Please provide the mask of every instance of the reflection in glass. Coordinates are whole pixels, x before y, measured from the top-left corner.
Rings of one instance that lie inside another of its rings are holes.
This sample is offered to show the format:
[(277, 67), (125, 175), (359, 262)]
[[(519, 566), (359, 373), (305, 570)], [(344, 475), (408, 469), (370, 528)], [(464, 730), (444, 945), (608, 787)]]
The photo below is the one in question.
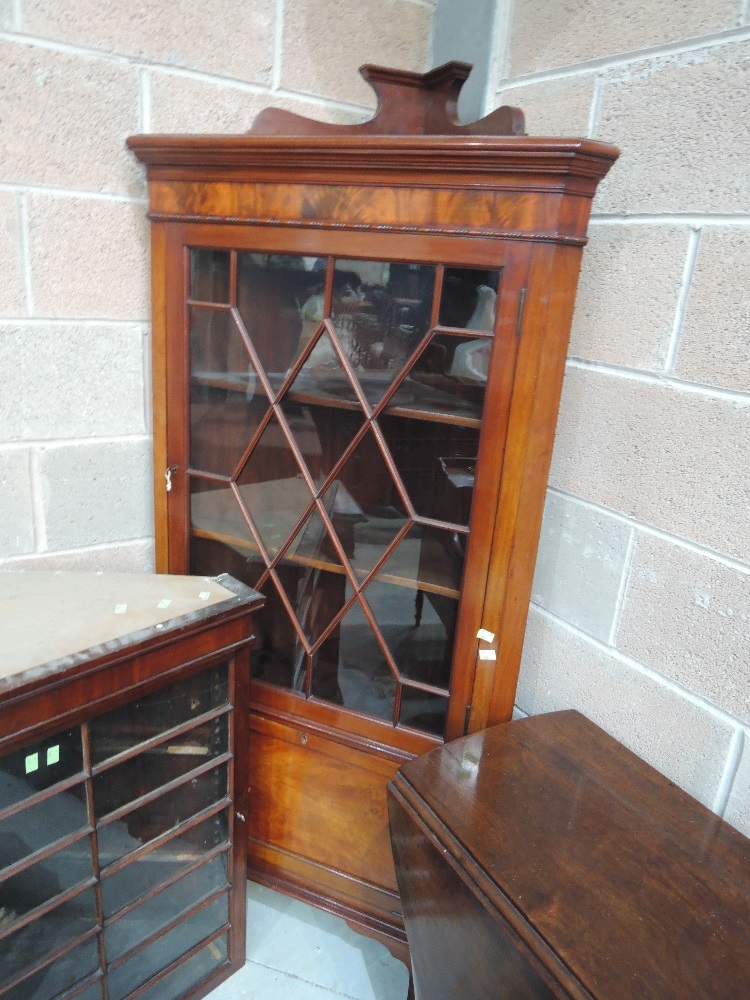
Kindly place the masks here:
[(62, 733), (57, 733), (52, 736), (0, 757), (0, 811), (26, 798), (82, 771), (82, 750), (80, 729), (77, 727)]
[(220, 936), (169, 974), (156, 985), (139, 996), (139, 1000), (180, 1000), (192, 988), (227, 961), (228, 950), (226, 936)]
[(172, 829), (195, 814), (219, 801), (227, 795), (227, 765), (221, 765), (142, 806), (129, 813), (125, 817), (98, 828), (99, 855), (102, 867), (125, 856), (138, 848)]
[(190, 466), (197, 470), (230, 476), (243, 455), (268, 406), (268, 400), (257, 378), (246, 347), (230, 312), (191, 307), (190, 313)]
[(52, 952), (62, 947), (97, 926), (97, 917), (94, 890), (87, 890), (61, 904), (49, 912), (38, 917), (31, 923), (0, 940), (0, 984), (8, 982), (20, 973)]
[[(416, 359), (407, 376), (389, 402), (387, 409), (399, 408), (420, 413), (449, 416), (479, 422), (483, 411), (490, 349), (493, 343), (491, 338), (478, 338), (470, 339), (456, 335), (436, 333)], [(417, 437), (422, 431), (421, 426), (412, 430)]]
[[(224, 664), (136, 700), (94, 719), (90, 724), (91, 755), (94, 765), (136, 746), (140, 743), (172, 728), (229, 703), (228, 664)], [(189, 733), (180, 738), (185, 742), (190, 743), (193, 737)]]
[[(25, 979), (14, 988), (2, 994), (3, 1000), (52, 1000), (69, 988), (82, 981), (99, 969), (99, 959), (97, 937), (93, 938), (63, 955), (50, 964)], [(101, 1000), (101, 987), (98, 983), (75, 998), (77, 1000)]]
[(365, 597), (373, 612), (401, 676), (437, 687), (448, 689), (458, 603), (457, 598), (431, 592), (407, 590), (376, 577), (366, 588)]
[(190, 253), (190, 298), (194, 301), (229, 303), (230, 299), (230, 257), (229, 252), (225, 251), (206, 249), (192, 249)]
[[(141, 856), (126, 866), (104, 877), (101, 884), (104, 915), (108, 917), (190, 865), (214, 848), (227, 843), (228, 835), (228, 813), (223, 810)], [(217, 879), (226, 878), (228, 859), (224, 852), (209, 863), (213, 867)]]
[(105, 930), (105, 944), (108, 961), (113, 961), (175, 919), (198, 902), (214, 892), (227, 887), (225, 877), (215, 866), (207, 865), (197, 869), (110, 924)]
[[(8, 865), (50, 845), (76, 831), (85, 831), (88, 827), (88, 818), (85, 797), (85, 788), (82, 784), (17, 812), (0, 822), (0, 855), (3, 859), (3, 864)], [(5, 782), (11, 785), (11, 794), (20, 796), (24, 785), (22, 779), (5, 776)]]
[[(20, 917), (36, 907), (44, 905), (55, 897), (92, 878), (93, 872), (89, 836), (84, 838), (9, 878), (0, 880), (0, 931), (12, 919)], [(23, 852), (23, 844), (5, 836), (0, 844), (0, 865), (4, 866), (14, 863)]]
[(442, 422), (419, 422), (418, 427), (419, 433), (415, 434), (415, 422), (407, 418), (383, 415), (379, 421), (390, 452), (410, 500), (418, 515), (463, 526), (468, 526), (474, 487), (474, 474), (479, 444), (479, 428), (464, 427)]
[(342, 606), (346, 581), (344, 570), (321, 516), (315, 509), (297, 534), (276, 569), (279, 578), (292, 606), (297, 609), (297, 617), (310, 644), (314, 644), (329, 625)]
[(438, 322), (443, 326), (492, 332), (494, 328), (499, 277), (499, 271), (457, 267), (448, 267), (444, 271)]
[(443, 736), (446, 722), (448, 703), (448, 698), (405, 686), (403, 686), (401, 698), (400, 724), (439, 736)]
[(335, 266), (331, 315), (334, 328), (371, 405), (377, 404), (429, 327), (436, 269), (431, 265), (353, 260), (337, 260)]
[(228, 747), (228, 715), (223, 715), (190, 731), (140, 754), (123, 763), (107, 769), (93, 778), (94, 809), (97, 816), (102, 817), (184, 775), (226, 752)]
[[(396, 683), (379, 644), (359, 602), (355, 602), (338, 625), (314, 655), (312, 693), (317, 697), (391, 721), (394, 713)], [(347, 598), (351, 594), (347, 587)]]
[(185, 952), (228, 922), (228, 896), (224, 894), (212, 903), (207, 905), (121, 965), (109, 972), (109, 988), (110, 1000), (122, 1000), (125, 996), (178, 958)]
[[(280, 597), (275, 580), (271, 577), (261, 589), (267, 603), (253, 618), (256, 643), (251, 663), (254, 678), (280, 687), (294, 689), (296, 684), (304, 683), (305, 653), (291, 619)], [(280, 566), (278, 572), (279, 584), (286, 590), (292, 590), (298, 583), (298, 570), (285, 566)]]
[(266, 426), (238, 479), (239, 493), (269, 554), (275, 554), (297, 524), (312, 501), (312, 494), (301, 474), (295, 458), (277, 420), (274, 416)]
[[(252, 534), (233, 491), (228, 483), (199, 478), (192, 475), (189, 479), (191, 526), (194, 535), (203, 538), (216, 540), (235, 549), (244, 555), (256, 549)], [(229, 571), (228, 567), (219, 569), (218, 572)], [(199, 571), (205, 575), (208, 571), (204, 569)]]
[(237, 292), (237, 305), (243, 323), (258, 353), (262, 365), (266, 373), (284, 373), (290, 369), (299, 356), (322, 315), (322, 298), (325, 282), (325, 261), (293, 255), (278, 255), (255, 253), (242, 253), (238, 255)]

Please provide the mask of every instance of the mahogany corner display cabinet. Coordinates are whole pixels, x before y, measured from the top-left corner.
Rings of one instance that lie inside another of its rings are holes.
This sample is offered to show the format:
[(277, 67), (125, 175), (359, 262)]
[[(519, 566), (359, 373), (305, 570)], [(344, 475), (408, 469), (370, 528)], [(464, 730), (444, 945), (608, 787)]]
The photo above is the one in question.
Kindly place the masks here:
[(30, 571), (0, 574), (0, 615), (3, 644), (0, 672), (0, 1000), (180, 1000), (201, 997), (243, 965), (245, 957), (247, 776), (246, 727), (252, 616), (262, 604), (262, 596), (229, 578)]
[(750, 917), (750, 841), (579, 713), (564, 711), (512, 722), (465, 737), (405, 764), (388, 787), (393, 846), (408, 932), (415, 988), (418, 1000), (648, 1000), (738, 1000), (750, 996), (750, 952), (746, 944)]
[(267, 108), (246, 136), (132, 136), (128, 144), (147, 168), (152, 229), (155, 482), (157, 569), (175, 573), (230, 573), (265, 595), (251, 680), (249, 869), (252, 878), (338, 912), (405, 955), (403, 922), (388, 835), (386, 784), (400, 764), (445, 741), (511, 717), (578, 272), (592, 197), (618, 152), (594, 140), (527, 138), (520, 111), (504, 107), (471, 126), (455, 122), (456, 97), (470, 67), (455, 62), (423, 75), (368, 66), (361, 71), (378, 93), (378, 113), (362, 126), (325, 125)]

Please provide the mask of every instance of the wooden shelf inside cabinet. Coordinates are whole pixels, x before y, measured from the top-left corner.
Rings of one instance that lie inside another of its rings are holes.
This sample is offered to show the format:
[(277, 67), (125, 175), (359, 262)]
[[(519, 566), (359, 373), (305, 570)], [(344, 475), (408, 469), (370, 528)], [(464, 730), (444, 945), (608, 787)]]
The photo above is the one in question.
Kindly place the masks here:
[[(262, 113), (250, 134), (231, 136), (135, 136), (127, 143), (147, 168), (153, 238), (155, 497), (158, 570), (232, 575), (263, 592), (248, 721), (251, 737), (250, 777), (257, 806), (247, 836), (252, 877), (334, 910), (405, 957), (405, 936), (387, 829), (385, 783), (404, 759), (511, 716), (581, 254), (593, 195), (618, 154), (613, 147), (592, 140), (527, 137), (521, 113), (507, 107), (470, 126), (457, 124), (455, 100), (470, 67), (455, 62), (423, 75), (369, 66), (362, 69), (380, 97), (377, 116), (359, 126), (327, 126), (273, 109)], [(478, 631), (495, 636), (491, 648), (480, 657)]]
[(262, 607), (262, 597), (226, 575), (220, 578), (60, 572), (0, 573), (0, 608), (4, 645), (0, 685), (0, 997), (137, 997), (179, 1000), (202, 996), (243, 964), (245, 952), (247, 757), (244, 717), (247, 711), (252, 617)]
[(538, 1000), (575, 996), (602, 1000), (640, 1000), (644, 997), (729, 1000), (750, 995), (750, 956), (746, 945), (750, 914), (750, 841), (578, 713), (567, 711), (517, 721), (458, 740), (405, 765), (390, 786), (389, 798), (394, 855), (404, 906), (417, 995), (422, 1000), (451, 1000), (459, 996), (493, 1000), (500, 995)]

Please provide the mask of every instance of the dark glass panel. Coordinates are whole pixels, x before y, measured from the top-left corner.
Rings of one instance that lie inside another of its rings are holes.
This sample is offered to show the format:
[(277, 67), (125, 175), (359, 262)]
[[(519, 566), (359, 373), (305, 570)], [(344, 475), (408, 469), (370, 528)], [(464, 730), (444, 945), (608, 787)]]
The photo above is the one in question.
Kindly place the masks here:
[(258, 379), (237, 326), (230, 312), (191, 307), (190, 313), (190, 466), (197, 470), (231, 476), (268, 408), (268, 400)]
[(227, 962), (228, 949), (226, 936), (222, 936), (212, 942), (173, 971), (152, 988), (140, 995), (139, 1000), (181, 1000), (195, 986)]
[(227, 887), (225, 874), (215, 866), (206, 865), (192, 872), (112, 923), (105, 930), (105, 944), (108, 962), (113, 961), (175, 919), (202, 899), (219, 890)]
[(121, 819), (98, 828), (99, 857), (102, 867), (125, 856), (138, 848), (172, 829), (180, 823), (220, 800), (227, 794), (227, 765), (222, 765), (182, 785), (176, 789), (134, 810)]
[(239, 493), (269, 554), (275, 554), (294, 529), (312, 500), (312, 494), (301, 474), (295, 458), (278, 422), (275, 417), (269, 421), (238, 479)]
[(446, 722), (448, 702), (448, 698), (404, 686), (402, 689), (400, 719), (400, 724), (439, 736), (443, 736)]
[(372, 566), (373, 554), (381, 553), (394, 539), (406, 520), (407, 515), (391, 474), (374, 435), (369, 431), (359, 443), (342, 468), (337, 479), (329, 486), (322, 498), (346, 554), (356, 568), (363, 572)]
[(5, 867), (77, 831), (82, 831), (89, 827), (85, 799), (85, 786), (81, 784), (65, 792), (56, 795), (36, 805), (30, 806), (0, 822), (0, 857)]
[(312, 692), (315, 696), (389, 721), (393, 719), (396, 683), (380, 646), (360, 604), (356, 601), (314, 656)]
[(80, 729), (76, 728), (57, 734), (27, 745), (21, 749), (0, 757), (0, 811), (30, 796), (83, 771)]
[(410, 587), (456, 599), (459, 595), (464, 563), (466, 536), (459, 533), (415, 524), (402, 540), (378, 572), (377, 579), (398, 585)]
[(304, 403), (313, 403), (322, 399), (328, 406), (340, 404), (340, 408), (351, 407), (359, 407), (359, 400), (350, 380), (334, 348), (330, 333), (326, 326), (322, 326), (315, 337), (315, 344), (289, 389), (289, 394), (297, 401)]
[(445, 595), (406, 588), (377, 579), (367, 586), (364, 595), (376, 619), (401, 676), (446, 689), (449, 685), (458, 600)]
[(499, 277), (499, 271), (456, 267), (447, 267), (444, 272), (439, 314), (439, 323), (444, 326), (493, 332), (495, 323), (495, 316)]
[[(253, 618), (256, 643), (251, 661), (254, 678), (288, 689), (304, 686), (305, 662), (305, 650), (301, 644), (292, 620), (280, 596), (275, 582), (270, 578), (260, 590), (266, 598), (266, 604)], [(287, 592), (293, 592), (299, 577), (299, 568), (289, 565), (280, 565), (277, 572), (281, 584)]]
[[(200, 859), (205, 853), (228, 842), (228, 810), (223, 810), (134, 860), (129, 865), (103, 877), (101, 885), (105, 919)], [(226, 878), (228, 867), (228, 856), (223, 852), (209, 863), (218, 879)]]
[(191, 249), (190, 254), (190, 298), (197, 301), (224, 303), (230, 303), (230, 253), (225, 251), (206, 249)]
[(101, 773), (92, 780), (94, 799), (95, 815), (100, 818), (184, 775), (226, 752), (228, 747), (228, 715), (222, 715), (173, 739), (163, 743)]
[[(399, 408), (426, 414), (463, 418), (474, 421), (481, 420), (484, 405), (489, 352), (493, 342), (490, 338), (466, 338), (456, 335), (437, 333), (431, 339), (410, 368), (408, 377), (403, 381), (390, 401), (387, 409)], [(420, 434), (417, 427), (413, 433)]]
[(255, 253), (238, 254), (237, 303), (242, 321), (258, 353), (262, 365), (267, 373), (284, 373), (292, 367), (317, 326), (322, 310), (321, 298), (325, 282), (325, 264), (321, 260), (321, 267), (317, 267), (315, 259), (292, 255), (275, 255)]
[[(50, 953), (64, 946), (86, 932), (98, 926), (94, 890), (87, 890), (58, 906), (0, 941), (0, 983), (8, 982)], [(5, 916), (6, 924), (3, 930), (12, 925), (12, 918), (9, 912)], [(83, 976), (79, 971), (74, 982)]]
[(297, 534), (277, 567), (277, 573), (306, 636), (311, 645), (315, 643), (342, 607), (346, 582), (345, 572), (321, 516), (315, 509)]
[(109, 973), (109, 986), (110, 1000), (121, 1000), (139, 986), (145, 983), (154, 975), (169, 965), (195, 945), (228, 922), (228, 897), (226, 894), (199, 911), (141, 951), (131, 959)]
[(430, 265), (353, 260), (336, 260), (331, 316), (336, 333), (355, 370), (369, 402), (375, 406), (429, 327), (435, 280), (435, 267)]
[[(134, 700), (121, 707), (97, 717), (90, 724), (91, 755), (94, 766), (167, 730), (215, 709), (229, 704), (229, 665), (225, 663), (216, 667), (151, 694)], [(192, 732), (180, 737), (187, 745), (193, 742)], [(204, 740), (207, 735), (201, 731), (201, 735)]]
[[(68, 952), (53, 963), (38, 971), (25, 979), (14, 988), (2, 994), (2, 1000), (52, 1000), (68, 989), (81, 982), (99, 969), (99, 959), (97, 937), (93, 938)], [(76, 1000), (100, 1000), (102, 993), (100, 984), (96, 983), (84, 992), (76, 997)]]
[(227, 572), (240, 582), (257, 589), (259, 580), (265, 571), (265, 564), (258, 553), (249, 549), (249, 543), (233, 545), (223, 540), (201, 537), (193, 533), (190, 537), (190, 573), (194, 575), (207, 576), (216, 576)]
[[(257, 546), (235, 495), (229, 484), (225, 483), (190, 477), (190, 505), (191, 527), (193, 536), (212, 540), (223, 544), (245, 557), (257, 551)], [(207, 568), (198, 570), (205, 575)]]
[[(0, 882), (0, 931), (8, 920), (17, 918), (73, 888), (76, 884), (85, 882), (93, 877), (93, 871), (90, 838), (87, 836), (17, 874)], [(0, 860), (4, 866), (17, 859), (4, 854), (12, 845), (6, 841), (1, 844), (3, 855)]]
[(479, 444), (479, 429), (438, 422), (419, 421), (393, 416), (382, 416), (379, 423), (408, 495), (418, 515), (468, 527), (474, 486), (474, 474)]
[(281, 403), (291, 432), (303, 456), (314, 482), (320, 483), (329, 475), (362, 426), (364, 419), (358, 404), (356, 411), (329, 405), (305, 405), (297, 401), (310, 397), (297, 392), (298, 382), (310, 381), (302, 370)]

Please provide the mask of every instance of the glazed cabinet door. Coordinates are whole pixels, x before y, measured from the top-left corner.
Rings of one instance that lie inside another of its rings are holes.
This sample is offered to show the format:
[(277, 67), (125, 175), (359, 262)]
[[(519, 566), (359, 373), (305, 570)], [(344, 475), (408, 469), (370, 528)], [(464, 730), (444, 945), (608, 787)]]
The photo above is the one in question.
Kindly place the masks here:
[(170, 468), (168, 528), (170, 572), (229, 573), (265, 594), (253, 667), (256, 689), (290, 696), (291, 712), (335, 711), (335, 721), (410, 753), (463, 731), (487, 576), (517, 343), (518, 283), (502, 266), (502, 251), (484, 241), (465, 241), (447, 264), (434, 241), (305, 233), (300, 252), (275, 252), (267, 234), (205, 226), (174, 226), (167, 297), (167, 435), (165, 471)]

